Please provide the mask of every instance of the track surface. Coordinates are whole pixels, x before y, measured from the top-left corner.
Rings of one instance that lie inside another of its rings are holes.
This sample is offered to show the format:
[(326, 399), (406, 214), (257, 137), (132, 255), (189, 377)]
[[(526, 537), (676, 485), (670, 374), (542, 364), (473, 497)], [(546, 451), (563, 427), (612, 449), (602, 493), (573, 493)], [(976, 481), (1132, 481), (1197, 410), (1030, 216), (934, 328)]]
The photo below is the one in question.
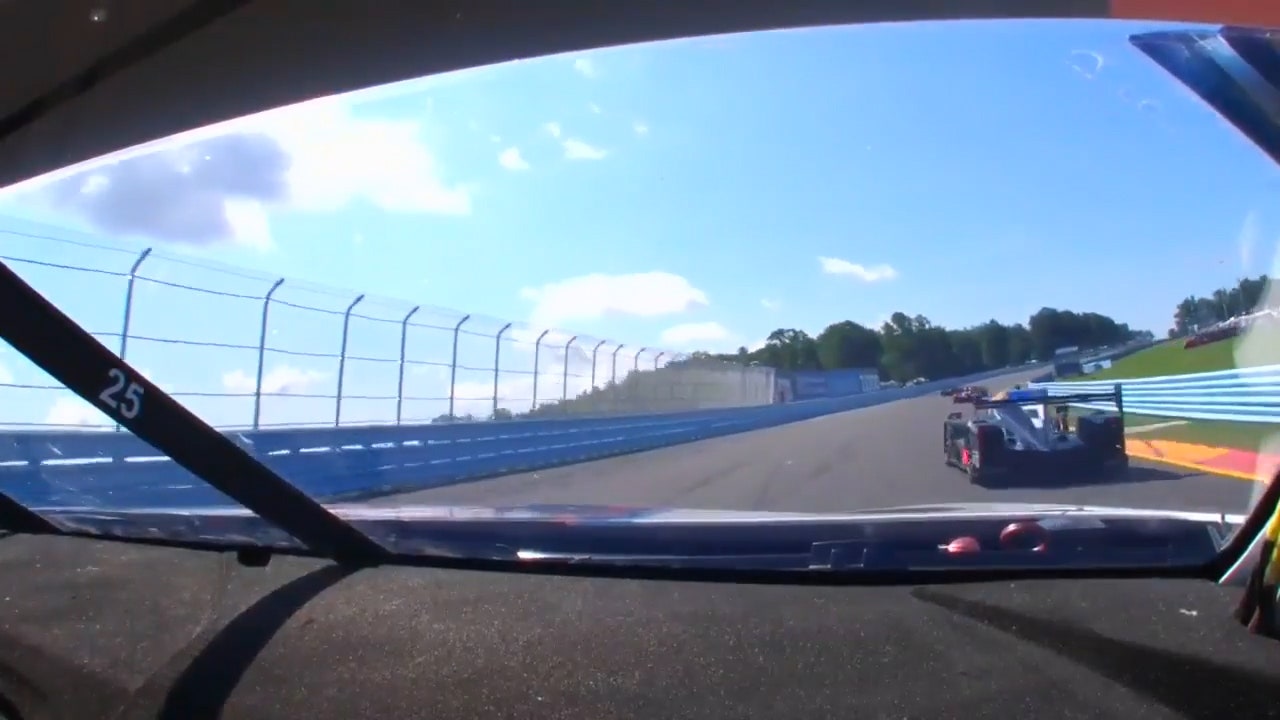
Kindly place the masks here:
[[(825, 512), (941, 502), (1056, 502), (1166, 509), (1243, 512), (1251, 506), (1255, 483), (1134, 460), (1128, 481), (1069, 486), (989, 489), (971, 485), (961, 471), (942, 464), (941, 425), (947, 413), (954, 409), (950, 399), (932, 395), (767, 429), (610, 459), (393, 496), (371, 502), (376, 505), (447, 504), (494, 506), (529, 504), (605, 504), (678, 508)], [(1028, 379), (1033, 373), (1019, 373), (987, 381), (993, 391)]]

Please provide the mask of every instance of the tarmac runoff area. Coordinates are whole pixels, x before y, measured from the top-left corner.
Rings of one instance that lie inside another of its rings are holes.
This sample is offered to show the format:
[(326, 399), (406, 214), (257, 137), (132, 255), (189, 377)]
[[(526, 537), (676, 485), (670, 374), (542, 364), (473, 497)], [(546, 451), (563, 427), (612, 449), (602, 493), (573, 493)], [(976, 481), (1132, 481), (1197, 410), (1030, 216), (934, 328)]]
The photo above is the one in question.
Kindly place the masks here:
[[(1238, 473), (1234, 477), (1205, 471), (1207, 454), (1186, 448), (1159, 448), (1130, 433), (1131, 468), (1127, 479), (1063, 485), (989, 489), (971, 484), (963, 472), (943, 464), (942, 423), (953, 407), (951, 399), (934, 394), (771, 428), (604, 460), (385, 497), (368, 503), (384, 507), (411, 504), (498, 506), (533, 504), (595, 504), (674, 508), (804, 512), (828, 512), (944, 502), (1045, 502), (1239, 513), (1247, 510), (1263, 486)], [(983, 384), (996, 389), (1027, 381), (1034, 373), (1023, 372), (992, 379)]]

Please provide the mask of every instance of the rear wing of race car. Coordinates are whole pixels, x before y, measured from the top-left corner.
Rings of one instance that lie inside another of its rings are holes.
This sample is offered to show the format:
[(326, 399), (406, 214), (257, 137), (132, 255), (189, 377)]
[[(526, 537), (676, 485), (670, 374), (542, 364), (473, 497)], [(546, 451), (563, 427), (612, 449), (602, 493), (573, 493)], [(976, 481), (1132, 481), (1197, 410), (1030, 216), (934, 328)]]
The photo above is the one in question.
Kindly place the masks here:
[(1039, 404), (1060, 406), (1108, 404), (1114, 405), (1116, 412), (1123, 414), (1123, 393), (1120, 385), (1116, 383), (1110, 391), (1094, 391), (1074, 393), (1051, 393), (1045, 388), (1033, 388), (1011, 391), (999, 397), (980, 398), (973, 401), (974, 410), (1013, 405)]
[[(1042, 406), (1040, 431), (1067, 432), (1071, 421), (1071, 407), (1101, 411), (1101, 415), (1094, 413), (1075, 416), (1075, 432), (1081, 439), (1103, 437), (1114, 440), (1121, 452), (1126, 452), (1123, 391), (1119, 384), (1115, 384), (1109, 391), (1095, 390), (1076, 392), (1052, 392), (1043, 387), (1011, 391), (1001, 396), (976, 400), (973, 405), (976, 413), (986, 408), (1016, 425), (1026, 421), (1018, 421), (1023, 414), (1020, 408), (1030, 405)], [(1010, 409), (1002, 412), (1001, 407)]]

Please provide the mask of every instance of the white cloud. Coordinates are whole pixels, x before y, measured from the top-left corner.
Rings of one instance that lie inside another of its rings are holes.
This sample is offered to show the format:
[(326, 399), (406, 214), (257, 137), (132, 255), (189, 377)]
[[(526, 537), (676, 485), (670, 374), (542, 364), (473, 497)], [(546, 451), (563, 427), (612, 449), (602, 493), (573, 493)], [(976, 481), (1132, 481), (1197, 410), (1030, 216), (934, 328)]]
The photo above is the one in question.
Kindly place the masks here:
[(717, 322), (684, 323), (668, 328), (662, 332), (661, 337), (662, 344), (675, 348), (683, 349), (703, 343), (724, 341), (730, 339), (732, 335), (727, 328)]
[(607, 151), (595, 147), (581, 140), (571, 138), (563, 141), (563, 146), (566, 158), (572, 160), (597, 160), (602, 159), (607, 156)]
[(289, 171), (294, 206), (325, 211), (344, 205), (354, 199), (364, 199), (387, 211), (464, 215), (471, 211), (470, 195), (465, 188), (449, 185), (442, 179), (433, 154), (423, 141), (421, 125), (410, 121), (355, 118), (345, 104), (335, 101), (271, 118), (263, 130), (277, 137), (293, 161)]
[(633, 122), (633, 131), (638, 135), (644, 136), (648, 134), (650, 130), (649, 126), (643, 122), (639, 121)]
[(558, 122), (548, 122), (543, 124), (542, 129), (552, 137), (560, 141), (564, 151), (564, 157), (571, 160), (597, 160), (605, 158), (608, 152), (595, 147), (579, 139), (573, 138), (563, 138), (563, 127)]
[(0, 384), (14, 384), (14, 377), (11, 371), (4, 365), (0, 365)]
[(589, 102), (588, 107), (589, 111), (594, 114), (602, 114), (602, 108), (597, 104), (593, 102)]
[(506, 169), (516, 171), (529, 169), (530, 165), (522, 156), (518, 147), (510, 147), (499, 154), (498, 160), (500, 165)]
[(875, 282), (894, 279), (899, 275), (894, 268), (886, 264), (881, 264), (870, 266), (866, 266), (848, 261), (843, 259), (826, 257), (818, 257), (824, 274), (851, 276), (865, 282)]
[(589, 78), (597, 76), (598, 72), (591, 59), (583, 57), (574, 59), (573, 66), (575, 70), (584, 76)]
[(110, 419), (106, 415), (89, 403), (77, 396), (66, 396), (56, 399), (47, 414), (44, 423), (58, 425), (90, 426), (107, 425), (111, 423)]
[(502, 142), (501, 136), (497, 135), (491, 135), (489, 139), (493, 144), (498, 144)]
[[(325, 373), (314, 370), (305, 370), (286, 365), (279, 365), (263, 375), (262, 392), (266, 394), (298, 394), (306, 392), (312, 386), (326, 377)], [(242, 370), (238, 369), (222, 374), (222, 384), (227, 391), (239, 393), (254, 393), (257, 384), (255, 376)]]
[(416, 121), (356, 117), (350, 98), (326, 98), (210, 127), (125, 151), (7, 189), (21, 200), (76, 215), (101, 232), (198, 245), (229, 242), (263, 249), (271, 244), (268, 211), (275, 206), (310, 212), (331, 212), (359, 199), (390, 212), (466, 215), (472, 210), (468, 187), (447, 182)]
[(685, 277), (665, 272), (648, 272), (622, 275), (590, 274), (547, 284), (537, 288), (525, 288), (520, 291), (521, 298), (535, 303), (530, 315), (530, 324), (535, 327), (564, 327), (580, 321), (598, 319), (612, 313), (643, 317), (652, 317), (680, 313), (695, 307), (709, 305), (706, 293), (695, 287)]
[(761, 299), (760, 303), (763, 308), (770, 311), (777, 310), (780, 306), (779, 302), (766, 298), (765, 299)]

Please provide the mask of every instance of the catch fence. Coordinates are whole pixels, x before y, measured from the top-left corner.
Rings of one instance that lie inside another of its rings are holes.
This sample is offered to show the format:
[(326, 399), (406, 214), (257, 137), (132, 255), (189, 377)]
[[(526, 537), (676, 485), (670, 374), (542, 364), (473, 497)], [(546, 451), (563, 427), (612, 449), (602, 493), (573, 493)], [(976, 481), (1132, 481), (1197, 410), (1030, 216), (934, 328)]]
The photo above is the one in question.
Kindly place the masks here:
[[(665, 412), (769, 404), (773, 393), (773, 370), (688, 356), (681, 353), (397, 301), (254, 273), (145, 249), (136, 252), (94, 243), (0, 232), (0, 258), (138, 370), (213, 425), (224, 429), (431, 423)], [(0, 356), (0, 422), (12, 429), (111, 428), (110, 420), (10, 350)]]

